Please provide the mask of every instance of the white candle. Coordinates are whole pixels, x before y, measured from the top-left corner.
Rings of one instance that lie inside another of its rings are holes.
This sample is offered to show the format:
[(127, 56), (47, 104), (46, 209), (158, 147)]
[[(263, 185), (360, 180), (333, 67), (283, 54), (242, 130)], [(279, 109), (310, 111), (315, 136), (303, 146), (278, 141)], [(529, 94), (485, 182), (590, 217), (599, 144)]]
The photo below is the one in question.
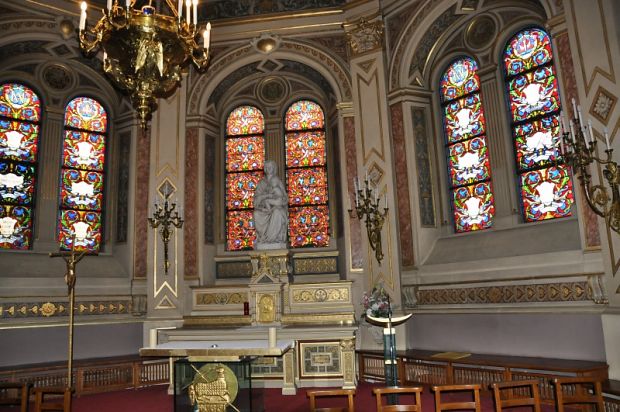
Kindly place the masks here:
[(87, 4), (84, 0), (81, 4), (81, 11), (79, 25), (79, 30), (81, 31), (85, 29), (86, 17)]
[(210, 46), (210, 36), (211, 26), (210, 22), (208, 23), (207, 24), (206, 29), (203, 33), (203, 47), (208, 50)]
[(593, 133), (591, 120), (588, 120), (588, 129), (590, 137), (591, 144), (595, 142), (595, 137)]
[(576, 105), (575, 98), (572, 98), (572, 104), (574, 112), (574, 118), (576, 119), (578, 116), (577, 106)]
[(277, 337), (276, 328), (274, 327), (269, 327), (268, 338), (269, 347), (272, 348), (276, 347), (277, 343)]
[(187, 25), (190, 25), (191, 20), (189, 19), (191, 18), (190, 14), (191, 0), (186, 0), (186, 21)]
[(385, 209), (388, 209), (388, 201), (387, 194), (384, 195), (385, 203)]
[(194, 0), (192, 1), (193, 9), (193, 22), (195, 26), (197, 26), (198, 20), (197, 5), (198, 7), (198, 0)]
[(573, 142), (575, 141), (575, 137), (573, 121), (572, 120), (569, 122), (570, 130), (570, 134), (571, 142)]
[(126, 0), (126, 8), (129, 9), (131, 5), (131, 0)]
[(112, 9), (112, 0), (108, 0), (107, 3), (107, 9), (110, 10)]
[(605, 128), (604, 131), (604, 136), (606, 144), (606, 149), (609, 150), (610, 150), (611, 147), (610, 146), (609, 136), (607, 128)]
[(180, 21), (182, 16), (183, 0), (178, 0), (178, 5), (177, 10), (178, 16), (177, 16), (180, 23)]
[(564, 113), (562, 112), (560, 117), (562, 130), (563, 135), (564, 133), (568, 133), (569, 131), (566, 125), (566, 119)]

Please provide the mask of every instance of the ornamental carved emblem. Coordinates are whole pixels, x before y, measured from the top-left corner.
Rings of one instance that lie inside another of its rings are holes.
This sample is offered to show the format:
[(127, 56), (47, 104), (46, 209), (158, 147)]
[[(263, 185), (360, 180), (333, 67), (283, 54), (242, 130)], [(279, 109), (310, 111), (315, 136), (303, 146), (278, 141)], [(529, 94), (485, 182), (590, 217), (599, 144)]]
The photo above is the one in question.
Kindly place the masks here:
[(347, 39), (352, 55), (357, 55), (380, 48), (382, 46), (384, 30), (384, 26), (382, 21), (376, 21), (370, 22), (362, 18), (357, 25), (352, 25), (350, 30), (346, 34)]

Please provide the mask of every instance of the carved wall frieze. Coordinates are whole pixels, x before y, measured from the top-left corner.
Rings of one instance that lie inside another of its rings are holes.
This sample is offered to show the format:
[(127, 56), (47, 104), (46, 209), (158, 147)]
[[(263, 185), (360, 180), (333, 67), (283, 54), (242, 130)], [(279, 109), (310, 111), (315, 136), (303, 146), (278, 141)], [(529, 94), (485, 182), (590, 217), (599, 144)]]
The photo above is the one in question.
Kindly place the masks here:
[(352, 57), (353, 56), (372, 51), (382, 48), (383, 44), (384, 25), (382, 21), (378, 20), (370, 22), (362, 18), (358, 24), (352, 25), (346, 33), (347, 40)]
[(296, 303), (306, 303), (329, 302), (347, 302), (350, 300), (349, 289), (336, 287), (332, 288), (324, 287), (326, 288), (319, 287), (319, 288), (295, 290), (293, 292), (293, 301)]
[[(38, 301), (34, 302), (6, 303), (0, 303), (0, 319), (12, 319), (35, 318), (43, 317), (44, 318), (68, 316), (69, 314), (68, 302), (62, 301)], [(79, 301), (75, 303), (74, 313), (79, 316), (127, 314), (131, 313), (132, 304), (130, 299), (125, 300), (101, 301)]]
[(196, 305), (218, 305), (237, 304), (241, 304), (248, 301), (248, 293), (241, 293), (234, 292), (230, 293), (200, 293), (196, 295)]
[(293, 273), (296, 275), (315, 274), (338, 273), (338, 258), (335, 256), (331, 257), (307, 258), (293, 258)]

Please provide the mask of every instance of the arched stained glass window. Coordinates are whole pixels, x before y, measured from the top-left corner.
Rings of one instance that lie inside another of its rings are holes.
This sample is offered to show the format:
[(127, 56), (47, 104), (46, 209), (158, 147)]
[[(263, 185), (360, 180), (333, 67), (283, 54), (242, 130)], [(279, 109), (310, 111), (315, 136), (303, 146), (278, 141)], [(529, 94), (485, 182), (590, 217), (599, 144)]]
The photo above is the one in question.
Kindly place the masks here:
[(104, 189), (106, 134), (108, 126), (107, 112), (98, 101), (87, 97), (77, 97), (68, 103), (65, 110), (65, 124), (60, 185), (60, 206), (57, 232), (60, 248), (64, 250), (99, 251), (102, 243), (102, 218), (104, 199)]
[(553, 65), (553, 57), (550, 37), (544, 30), (537, 28), (529, 28), (519, 32), (508, 41), (503, 56), (506, 78), (506, 87), (510, 106), (511, 118), (523, 215), (527, 222), (570, 216), (570, 208), (574, 201), (571, 182), (567, 168), (562, 162), (559, 146), (561, 137), (559, 120), (560, 104), (557, 79)]
[(318, 104), (307, 100), (301, 100), (292, 104), (285, 113), (285, 135), (286, 169), (289, 210), (289, 242), (291, 247), (323, 247), (329, 245), (329, 226), (328, 193), (326, 158), (326, 145), (323, 110)]
[(21, 84), (11, 83), (0, 85), (0, 248), (7, 249), (22, 250), (31, 248), (32, 238), (38, 141), (40, 127), (41, 111), (39, 98), (31, 89)]
[(259, 181), (262, 177), (265, 158), (264, 137), (264, 118), (262, 113), (258, 108), (246, 105), (235, 108), (228, 116), (226, 126), (226, 217), (227, 249), (232, 251), (253, 249), (256, 236), (253, 219), (254, 201), (254, 192)]
[(486, 127), (483, 107), (480, 96), (480, 81), (477, 73), (478, 65), (472, 58), (463, 57), (455, 60), (449, 65), (440, 80), (440, 94), (443, 110), (443, 121), (446, 144), (447, 161), (455, 228), (455, 232), (466, 232), (488, 228), (492, 226), (495, 209), (491, 183), (491, 176), (488, 149), (486, 142)]

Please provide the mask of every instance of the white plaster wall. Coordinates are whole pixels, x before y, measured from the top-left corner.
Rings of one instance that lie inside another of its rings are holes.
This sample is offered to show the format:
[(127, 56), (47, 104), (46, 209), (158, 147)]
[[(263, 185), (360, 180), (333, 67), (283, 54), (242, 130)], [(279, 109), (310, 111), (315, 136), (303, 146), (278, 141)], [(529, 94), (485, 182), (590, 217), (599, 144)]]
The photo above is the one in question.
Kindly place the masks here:
[[(497, 314), (417, 314), (408, 322), (407, 348), (443, 351), (459, 351), (477, 353), (601, 361), (605, 361), (605, 344), (603, 340), (603, 325), (599, 314)], [(616, 326), (615, 334), (616, 343), (620, 337), (620, 327)], [(614, 320), (618, 325), (618, 316)]]
[(614, 314), (602, 314), (602, 321), (604, 332), (604, 339), (607, 352), (607, 361), (609, 365), (609, 378), (611, 379), (620, 380), (620, 313)]

